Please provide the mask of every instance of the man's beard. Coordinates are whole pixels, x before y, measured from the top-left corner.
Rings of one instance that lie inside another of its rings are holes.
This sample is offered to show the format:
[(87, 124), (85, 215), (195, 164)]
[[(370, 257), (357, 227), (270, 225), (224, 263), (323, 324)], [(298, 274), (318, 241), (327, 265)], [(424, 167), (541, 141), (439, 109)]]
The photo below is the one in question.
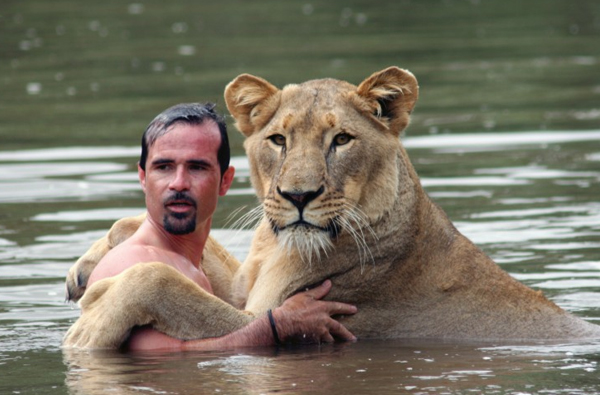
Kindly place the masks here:
[(163, 228), (169, 233), (175, 235), (185, 235), (194, 232), (196, 228), (196, 208), (197, 206), (196, 201), (184, 193), (178, 192), (165, 200), (165, 206), (174, 201), (185, 201), (195, 208), (189, 213), (166, 212), (163, 218)]
[(163, 218), (163, 225), (165, 230), (169, 233), (175, 235), (183, 235), (191, 233), (195, 231), (196, 227), (196, 216), (194, 215), (188, 216), (188, 214), (178, 213), (166, 213)]

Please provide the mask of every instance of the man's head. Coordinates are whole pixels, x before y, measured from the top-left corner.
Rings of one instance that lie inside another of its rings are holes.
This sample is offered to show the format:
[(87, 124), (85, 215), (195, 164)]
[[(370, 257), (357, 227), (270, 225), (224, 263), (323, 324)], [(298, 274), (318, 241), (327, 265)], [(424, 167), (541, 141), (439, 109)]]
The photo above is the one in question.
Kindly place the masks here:
[(212, 120), (217, 124), (220, 133), (221, 141), (217, 155), (222, 176), (228, 168), (230, 160), (230, 150), (226, 126), (223, 117), (214, 111), (215, 105), (211, 103), (204, 104), (198, 103), (182, 103), (171, 107), (159, 114), (154, 119), (148, 126), (142, 137), (141, 147), (142, 146), (139, 165), (145, 171), (148, 152), (157, 139), (168, 132), (171, 126), (177, 123), (183, 123), (193, 125), (198, 125), (208, 120)]
[(167, 110), (155, 118), (146, 131), (142, 140), (142, 154), (138, 168), (139, 178), (146, 197), (146, 204), (150, 220), (161, 225), (167, 232), (176, 235), (192, 234), (199, 226), (201, 230), (209, 231), (213, 214), (216, 209), (218, 197), (225, 195), (233, 180), (234, 168), (229, 166), (229, 147), (224, 123), (221, 117), (213, 111), (214, 105), (181, 104)]

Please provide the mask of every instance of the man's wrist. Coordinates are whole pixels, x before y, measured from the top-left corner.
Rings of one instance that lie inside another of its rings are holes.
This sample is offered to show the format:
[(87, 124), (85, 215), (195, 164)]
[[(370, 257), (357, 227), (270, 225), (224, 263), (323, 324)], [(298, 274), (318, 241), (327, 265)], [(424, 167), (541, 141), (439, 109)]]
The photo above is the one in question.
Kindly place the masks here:
[(267, 312), (267, 314), (273, 337), (274, 340), (276, 345), (280, 345), (282, 344), (281, 340), (280, 340), (272, 310), (270, 308)]

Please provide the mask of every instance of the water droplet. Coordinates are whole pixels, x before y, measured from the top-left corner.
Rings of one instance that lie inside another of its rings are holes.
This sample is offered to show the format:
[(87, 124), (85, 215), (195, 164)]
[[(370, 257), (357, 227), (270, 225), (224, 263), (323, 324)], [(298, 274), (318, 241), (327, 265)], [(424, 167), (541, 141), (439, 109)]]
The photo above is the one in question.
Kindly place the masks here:
[(304, 15), (311, 15), (314, 11), (314, 6), (311, 4), (307, 3), (302, 6), (302, 11)]
[(195, 54), (196, 53), (196, 49), (195, 46), (191, 45), (180, 45), (178, 49), (178, 53), (183, 56), (191, 56)]
[(174, 33), (178, 34), (186, 32), (188, 29), (188, 25), (184, 22), (176, 22), (178, 23), (174, 23), (171, 28)]
[(163, 72), (166, 68), (166, 66), (164, 62), (154, 62), (152, 65), (152, 70), (156, 72)]
[(360, 26), (365, 25), (368, 19), (367, 15), (363, 13), (357, 13), (355, 17), (355, 20), (358, 25)]
[(100, 27), (100, 22), (96, 20), (95, 20), (88, 22), (88, 28), (93, 31), (98, 31)]
[(32, 47), (33, 46), (31, 41), (29, 40), (22, 40), (19, 44), (19, 48), (23, 51), (27, 51), (31, 49)]
[(144, 11), (144, 5), (139, 3), (132, 3), (128, 5), (128, 13), (132, 15), (138, 15), (143, 13)]
[(42, 84), (37, 82), (31, 82), (26, 85), (26, 87), (27, 93), (31, 95), (36, 95), (40, 93), (42, 89)]
[(570, 34), (575, 35), (577, 35), (578, 34), (580, 29), (578, 24), (572, 24), (569, 28), (569, 30)]

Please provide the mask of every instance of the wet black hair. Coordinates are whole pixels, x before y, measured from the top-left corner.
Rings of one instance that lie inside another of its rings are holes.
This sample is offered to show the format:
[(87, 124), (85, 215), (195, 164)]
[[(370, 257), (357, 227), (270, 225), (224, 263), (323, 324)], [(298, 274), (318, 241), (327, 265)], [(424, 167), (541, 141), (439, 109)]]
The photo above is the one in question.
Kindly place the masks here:
[(221, 142), (217, 154), (221, 175), (228, 169), (230, 161), (230, 149), (226, 125), (224, 118), (215, 111), (215, 104), (211, 103), (182, 103), (171, 107), (156, 116), (146, 129), (142, 137), (141, 146), (141, 154), (139, 162), (140, 167), (145, 171), (146, 163), (149, 149), (156, 141), (160, 137), (166, 134), (171, 126), (180, 122), (195, 125), (202, 124), (205, 120), (209, 119), (215, 122), (218, 126), (221, 138)]

